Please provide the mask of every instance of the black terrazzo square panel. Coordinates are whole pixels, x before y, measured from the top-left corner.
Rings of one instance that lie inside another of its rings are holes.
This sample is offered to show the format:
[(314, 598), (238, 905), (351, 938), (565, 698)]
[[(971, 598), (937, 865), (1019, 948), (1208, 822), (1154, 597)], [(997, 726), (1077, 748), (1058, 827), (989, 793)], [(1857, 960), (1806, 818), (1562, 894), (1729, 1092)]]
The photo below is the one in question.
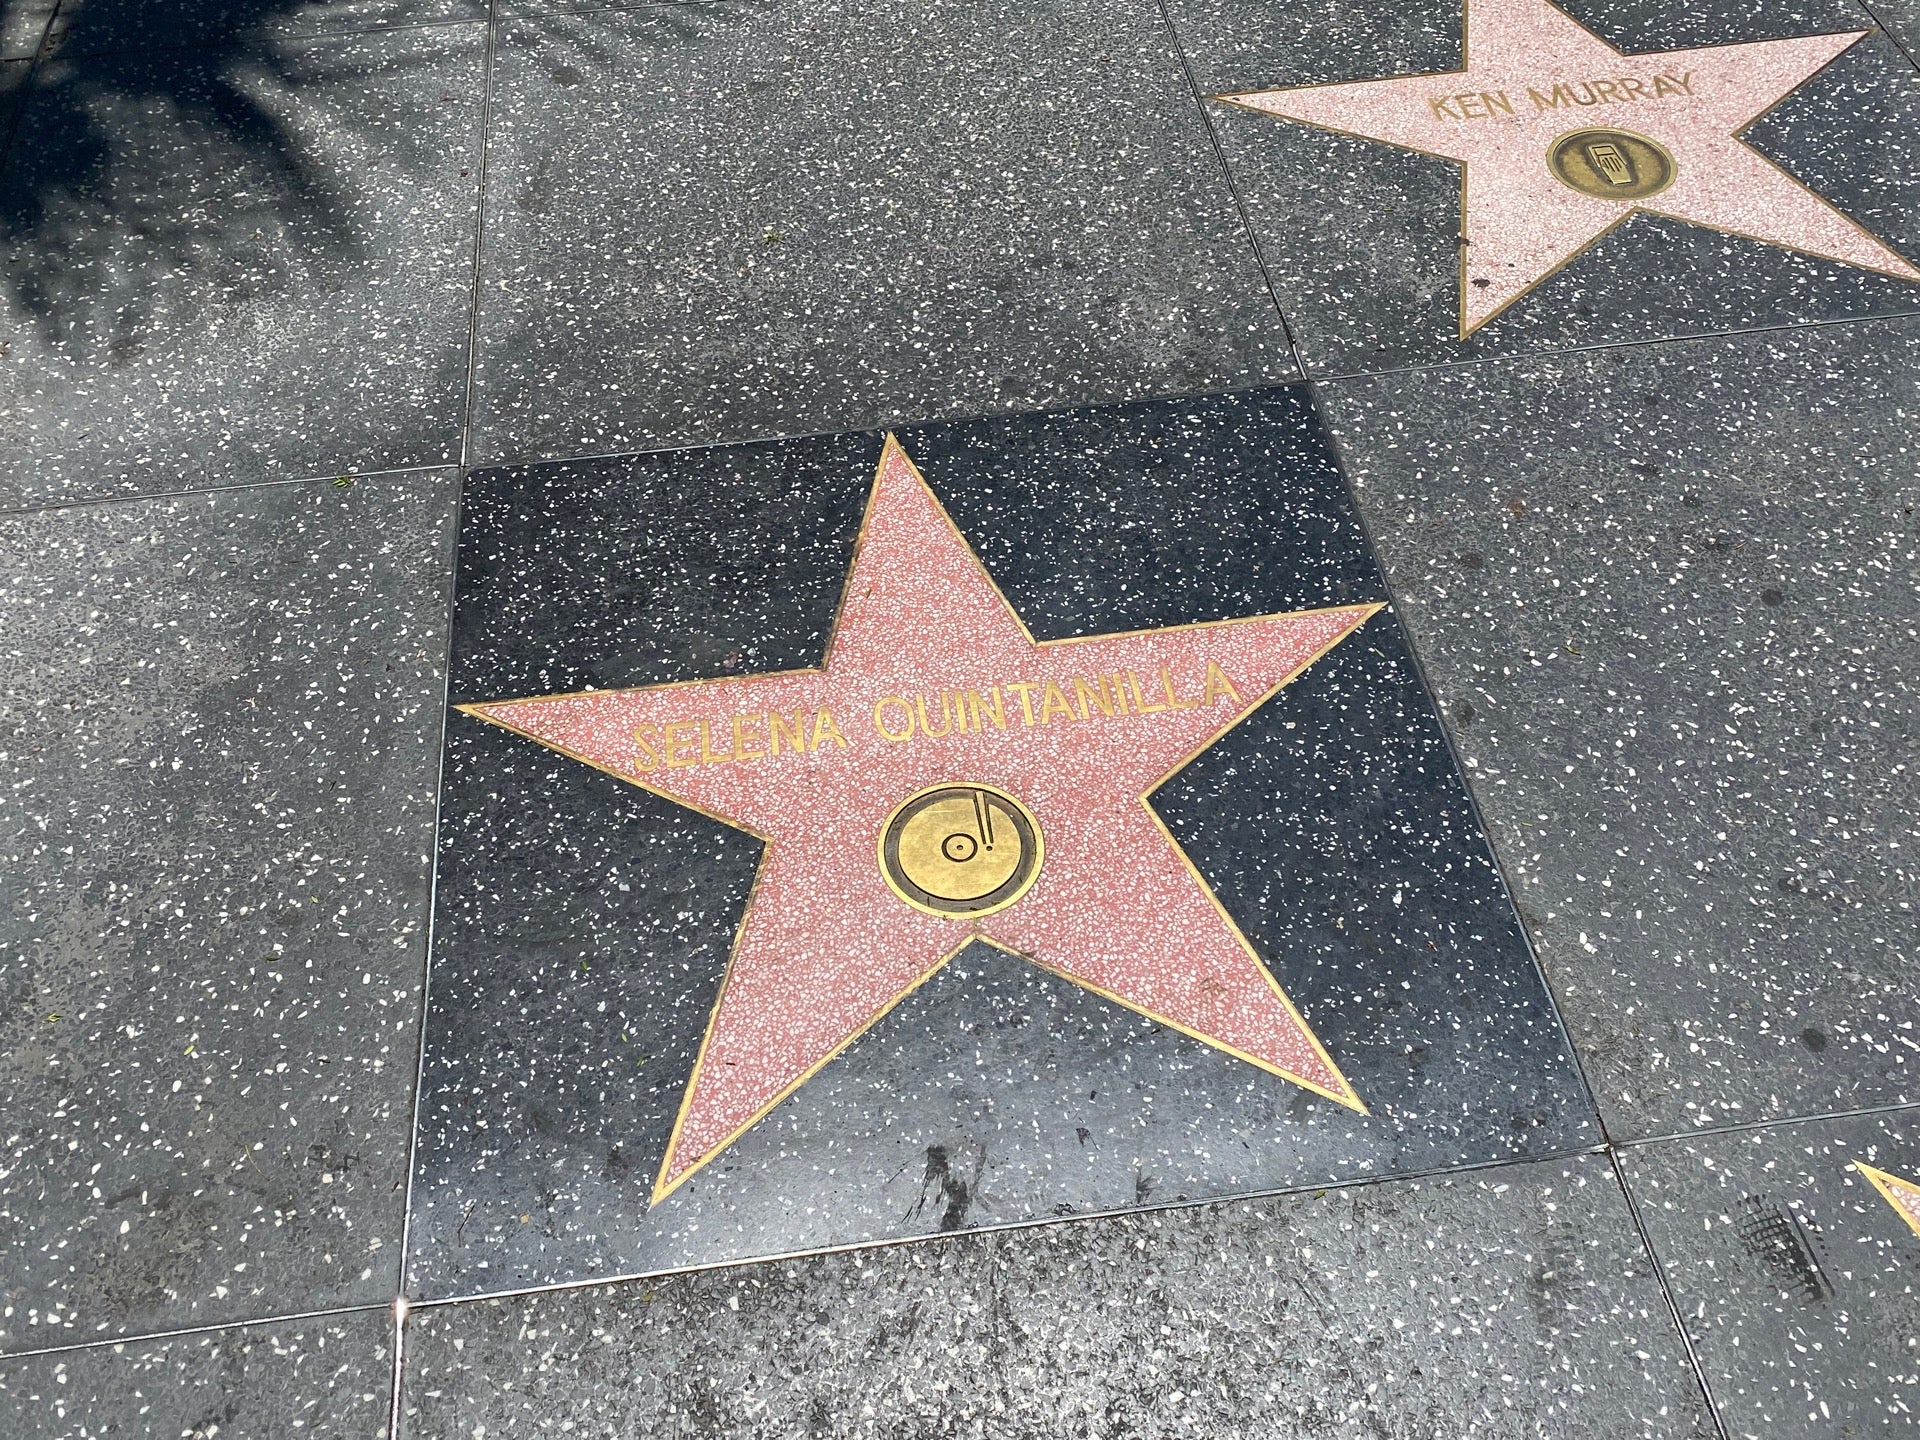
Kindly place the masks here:
[(1305, 367), (1316, 375), (1372, 373), (1412, 366), (1920, 310), (1920, 153), (1914, 142), (1920, 111), (1911, 55), (1852, 0), (1714, 0), (1685, 6), (1630, 0), (1424, 0), (1394, 7), (1354, 0), (1278, 5), (1259, 0), (1171, 0), (1171, 16)]
[[(450, 713), (408, 1291), (435, 1298), (1570, 1150), (1599, 1140), (1587, 1097), (1394, 614), (1328, 442), (1303, 388), (950, 424), (757, 444), (481, 471), (463, 500), (450, 698), (455, 707), (550, 695), (572, 700)], [(844, 796), (892, 783), (904, 755), (991, 754), (1006, 764), (945, 775), (1004, 805), (1000, 841), (1028, 804), (1045, 841), (1011, 902), (956, 915), (927, 873), (845, 817)], [(1071, 769), (1089, 795), (1169, 726), (1212, 714), (1205, 735), (1151, 796), (1152, 844), (1122, 838), (1102, 860), (1075, 831), (1105, 812), (1058, 796)], [(964, 642), (974, 598), (999, 592), (998, 625), (1042, 663), (1128, 645), (1163, 648), (1055, 707), (1046, 684), (969, 678), (974, 703), (939, 688), (998, 641)], [(838, 1052), (801, 1043), (895, 954), (850, 966), (874, 934), (948, 937)], [(926, 672), (913, 700), (810, 705), (799, 728), (764, 686), (828, 684), (873, 633), (863, 663), (877, 676), (902, 655)], [(716, 817), (750, 794), (678, 804), (702, 785), (774, 788), (809, 784), (797, 829), (774, 807), (756, 835)], [(880, 899), (830, 908), (754, 973), (756, 929), (807, 911), (809, 890), (843, 882)], [(1244, 637), (1284, 636), (1324, 629), (1292, 682), (1254, 684)], [(1180, 1012), (1168, 995), (1222, 955), (1218, 1009)], [(1196, 894), (1218, 902), (1152, 954), (1139, 941)], [(625, 707), (659, 702), (722, 717), (653, 729)], [(1272, 1047), (1241, 1025), (1241, 1001), (1274, 1023)], [(570, 739), (539, 728), (553, 715), (582, 717)], [(1063, 735), (1052, 770), (1018, 768)], [(748, 1092), (761, 1065), (784, 1066), (771, 1089)], [(1213, 941), (1243, 935), (1243, 971)], [(1121, 956), (1095, 984), (1086, 956)]]

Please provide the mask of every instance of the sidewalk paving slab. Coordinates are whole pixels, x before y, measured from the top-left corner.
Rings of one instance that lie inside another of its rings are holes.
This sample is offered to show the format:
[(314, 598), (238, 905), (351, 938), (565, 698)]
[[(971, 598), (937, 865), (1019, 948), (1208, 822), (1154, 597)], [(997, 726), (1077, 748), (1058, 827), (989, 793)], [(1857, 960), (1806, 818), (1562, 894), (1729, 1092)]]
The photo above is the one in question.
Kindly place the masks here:
[(5, 579), (0, 651), (9, 657), (0, 694), (0, 869), (9, 875), (0, 937), (0, 1349), (14, 1350), (392, 1299), (395, 1293), (425, 942), (453, 483), (446, 472), (272, 486), (0, 516), (4, 547), (27, 563)]
[(0, 387), (0, 508), (458, 460), (469, 331), (485, 26), (471, 23), (337, 38), (175, 51), (142, 50), (44, 65), (36, 73), (0, 183), (0, 246), (9, 258), (0, 289), (7, 383)]
[(1324, 1434), (1575, 1440), (1709, 1440), (1715, 1433), (1609, 1165), (1599, 1158), (1509, 1166), (1496, 1171), (1087, 1221), (414, 1312), (409, 1323), (404, 1433), (412, 1440), (550, 1433), (886, 1437), (929, 1433), (997, 1440), (1154, 1436), (1262, 1440)]
[[(763, 783), (808, 786), (803, 833), (760, 838), (722, 822), (715, 802), (674, 803), (673, 770), (637, 771), (633, 720), (610, 725), (611, 757), (547, 747), (469, 712), (451, 714), (409, 1268), (410, 1294), (438, 1299), (959, 1229), (1580, 1149), (1601, 1140), (1585, 1090), (1393, 614), (1379, 612), (1263, 703), (1238, 660), (1247, 718), (1192, 758), (1154, 762), (1152, 853), (1176, 841), (1192, 872), (1134, 879), (1132, 842), (1074, 807), (1075, 755), (1146, 748), (1174, 717), (1128, 707), (1022, 715), (1009, 683), (1036, 674), (1042, 655), (925, 650), (908, 627), (888, 644), (901, 667), (823, 700), (848, 744), (754, 761)], [(867, 589), (848, 569), (884, 441), (872, 433), (475, 472), (466, 484), (450, 698), (458, 706), (593, 690), (709, 717), (770, 703), (729, 698), (764, 674), (820, 666), (829, 628)], [(897, 437), (1013, 609), (1041, 642), (1378, 602), (1384, 592), (1308, 395), (1300, 387), (916, 427)], [(1046, 843), (1040, 890), (1001, 920), (924, 935), (875, 867), (884, 809), (928, 784), (973, 780), (1028, 799)], [(848, 1002), (870, 967), (925, 962), (808, 1053), (711, 1137), (683, 1188), (656, 1190), (680, 1146), (682, 1106), (752, 1072), (753, 1001), (708, 1024), (755, 925), (802, 925), (811, 893), (850, 896), (825, 933), (795, 931), (784, 944), (771, 1030)], [(1239, 1013), (1227, 964), (1205, 946), (1222, 913), (1294, 1005), (1368, 1113), (1308, 1089), (1208, 1030), (1203, 1013)], [(1161, 958), (1203, 999), (1187, 1024), (1115, 988)], [(955, 685), (1003, 694), (1004, 727), (946, 733), (938, 697)], [(1067, 897), (1103, 918), (1093, 933), (1051, 943), (1002, 929)], [(896, 745), (875, 732), (884, 694), (934, 694), (928, 730)], [(1113, 984), (1072, 984), (1069, 957), (1110, 955)], [(1167, 689), (1200, 697), (1201, 669), (1174, 658)], [(1175, 910), (1197, 879), (1210, 895), (1198, 913)], [(792, 891), (771, 877), (801, 865), (814, 877)], [(1116, 801), (1137, 818), (1145, 780)], [(1188, 917), (1171, 936), (1155, 927), (1166, 910)]]
[(181, 1440), (233, 1436), (256, 1440), (377, 1440), (387, 1434), (391, 1392), (392, 1312), (378, 1310), (66, 1350), (0, 1361), (0, 1430), (12, 1440)]
[(1623, 1166), (1721, 1415), (1735, 1440), (1820, 1440), (1840, 1436), (1891, 1436), (1911, 1432), (1920, 1409), (1920, 1204), (1905, 1214), (1875, 1188), (1856, 1162), (1920, 1183), (1920, 1112), (1907, 1110), (1660, 1141), (1624, 1151)]
[(1909, 842), (1916, 806), (1916, 719), (1904, 678), (1920, 607), (1912, 577), (1920, 474), (1913, 460), (1920, 321), (1885, 321), (1528, 359), (1329, 384), (1327, 410), (1392, 583), (1614, 1139), (1910, 1101), (1920, 1092), (1915, 1053), (1920, 928)]
[(485, 463), (861, 428), (899, 421), (1241, 387), (1296, 375), (1283, 330), (1169, 35), (1153, 7), (1107, 0), (1054, 0), (1027, 5), (877, 0), (856, 4), (728, 2), (516, 18), (499, 29), (479, 319), (474, 455)]

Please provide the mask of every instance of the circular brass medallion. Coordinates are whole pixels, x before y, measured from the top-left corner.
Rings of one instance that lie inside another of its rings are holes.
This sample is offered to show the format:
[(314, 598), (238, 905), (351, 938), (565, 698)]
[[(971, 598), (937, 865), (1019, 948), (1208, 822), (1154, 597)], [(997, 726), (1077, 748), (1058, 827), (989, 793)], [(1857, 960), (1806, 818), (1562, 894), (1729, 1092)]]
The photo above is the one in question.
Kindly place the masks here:
[(945, 784), (915, 793), (896, 807), (881, 830), (878, 861), (884, 879), (897, 896), (914, 907), (941, 916), (982, 915), (1005, 908), (1023, 896), (1037, 877), (1044, 852), (1037, 819), (1020, 801), (1002, 791), (981, 785)]
[(1599, 198), (1628, 201), (1643, 199), (1664, 191), (1674, 180), (1677, 166), (1671, 153), (1654, 140), (1622, 129), (1595, 128), (1570, 132), (1555, 139), (1547, 150), (1547, 166), (1558, 180), (1582, 194)]

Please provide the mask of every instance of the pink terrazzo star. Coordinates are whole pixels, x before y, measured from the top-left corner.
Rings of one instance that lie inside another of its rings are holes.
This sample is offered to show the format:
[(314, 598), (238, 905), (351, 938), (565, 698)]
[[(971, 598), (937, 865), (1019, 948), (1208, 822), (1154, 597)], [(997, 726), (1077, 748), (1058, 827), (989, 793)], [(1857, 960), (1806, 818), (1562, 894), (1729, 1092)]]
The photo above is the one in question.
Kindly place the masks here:
[[(1035, 643), (895, 440), (888, 437), (823, 669), (463, 706), (471, 713), (764, 838), (766, 849), (714, 1012), (654, 1189), (656, 1203), (746, 1130), (972, 940), (983, 939), (1108, 998), (1361, 1112), (1365, 1108), (1146, 802), (1152, 790), (1381, 608), (1362, 605), (1065, 641)], [(910, 796), (940, 785), (993, 787), (1025, 808), (1039, 830), (1029, 887), (989, 914), (938, 914), (908, 901), (883, 871), (882, 832)]]
[(1920, 1186), (1883, 1170), (1855, 1161), (1853, 1166), (1868, 1179), (1914, 1232), (1920, 1236)]
[[(1467, 0), (1464, 71), (1214, 97), (1237, 105), (1458, 161), (1463, 167), (1460, 335), (1471, 333), (1640, 209), (1916, 281), (1920, 270), (1738, 138), (1741, 132), (1869, 31), (1633, 55), (1622, 54), (1544, 0)], [(1556, 142), (1571, 135), (1560, 165), (1587, 189), (1558, 173), (1548, 157)]]

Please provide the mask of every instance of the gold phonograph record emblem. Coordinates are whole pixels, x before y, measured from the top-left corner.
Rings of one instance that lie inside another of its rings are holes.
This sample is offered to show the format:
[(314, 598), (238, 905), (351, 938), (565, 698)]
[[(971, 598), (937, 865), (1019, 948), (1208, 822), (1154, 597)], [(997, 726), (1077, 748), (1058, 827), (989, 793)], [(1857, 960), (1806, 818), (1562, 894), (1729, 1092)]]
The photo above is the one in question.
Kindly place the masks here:
[(1039, 873), (1043, 851), (1040, 827), (1031, 812), (1010, 794), (987, 786), (949, 783), (919, 791), (896, 807), (881, 830), (878, 863), (888, 886), (900, 899), (920, 910), (945, 917), (986, 915), (1011, 905), (1027, 892)]
[(1591, 128), (1565, 133), (1553, 141), (1547, 152), (1547, 165), (1555, 177), (1574, 190), (1593, 197), (1617, 200), (1639, 200), (1660, 193), (1671, 185), (1678, 170), (1672, 154), (1657, 142), (1634, 132), (1609, 128)]

